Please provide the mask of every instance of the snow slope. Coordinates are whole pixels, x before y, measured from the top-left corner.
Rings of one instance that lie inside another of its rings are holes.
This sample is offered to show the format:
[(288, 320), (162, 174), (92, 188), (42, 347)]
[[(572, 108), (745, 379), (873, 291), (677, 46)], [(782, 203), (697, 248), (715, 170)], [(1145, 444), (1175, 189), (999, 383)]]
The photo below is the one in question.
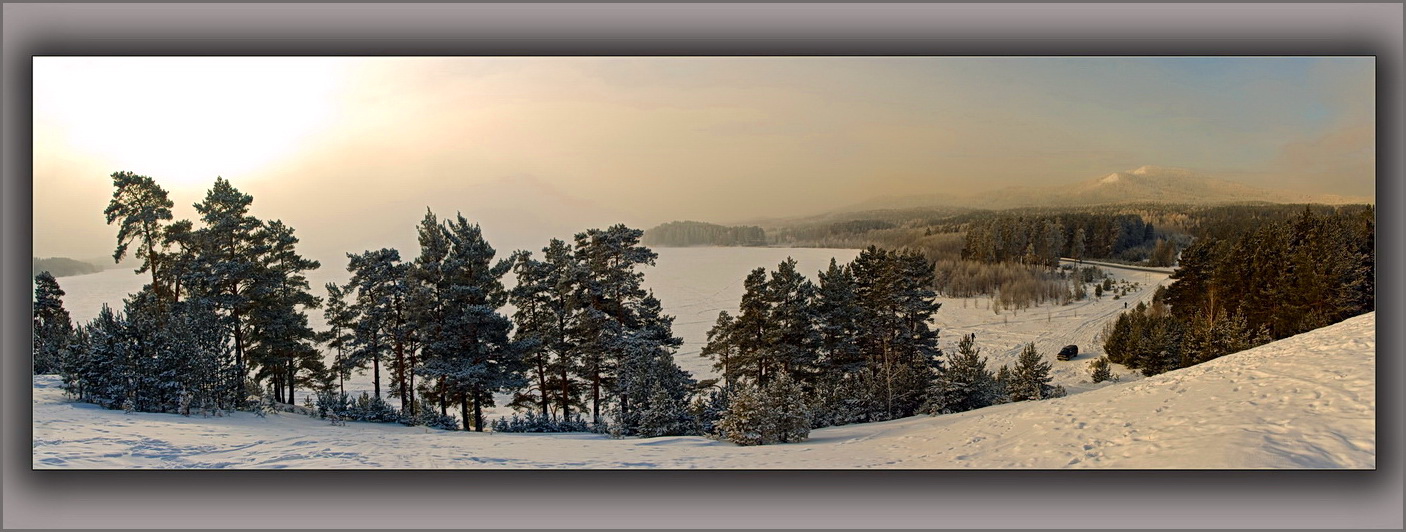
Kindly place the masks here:
[(35, 376), (33, 456), (34, 468), (291, 468), (314, 469), (379, 468), (416, 469), (465, 468), (1062, 468), (1375, 468), (1375, 317), (1374, 313), (1197, 366), (1053, 400), (1003, 405), (960, 414), (815, 430), (807, 442), (759, 447), (740, 447), (699, 437), (614, 440), (600, 435), (554, 435), (445, 432), (394, 425), (352, 423), (340, 427), (292, 413), (260, 418), (247, 412), (215, 418), (110, 411), (66, 401), (53, 376)]

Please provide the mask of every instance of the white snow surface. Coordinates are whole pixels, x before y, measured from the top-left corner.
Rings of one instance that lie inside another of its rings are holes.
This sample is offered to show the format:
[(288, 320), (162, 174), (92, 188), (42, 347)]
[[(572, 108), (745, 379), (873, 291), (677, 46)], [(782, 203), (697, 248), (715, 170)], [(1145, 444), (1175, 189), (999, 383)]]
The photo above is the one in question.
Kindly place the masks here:
[(1129, 469), (1188, 468), (1337, 468), (1370, 469), (1375, 467), (1375, 313), (1188, 368), (1132, 382), (1113, 384), (1060, 399), (1002, 405), (960, 414), (818, 429), (805, 442), (745, 448), (700, 437), (624, 438), (582, 434), (557, 435), (448, 432), (386, 424), (350, 423), (339, 427), (298, 414), (280, 413), (261, 418), (248, 413), (207, 417), (113, 411), (66, 400), (54, 376), (34, 377), (33, 466), (37, 469), (207, 468), (292, 469), (600, 468), (849, 469), (880, 468), (1106, 468)]

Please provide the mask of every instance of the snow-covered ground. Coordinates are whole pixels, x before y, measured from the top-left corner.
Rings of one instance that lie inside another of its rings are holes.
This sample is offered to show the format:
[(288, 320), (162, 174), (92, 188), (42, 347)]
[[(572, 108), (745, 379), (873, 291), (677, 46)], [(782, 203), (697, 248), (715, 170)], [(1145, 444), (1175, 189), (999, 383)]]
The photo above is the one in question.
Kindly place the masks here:
[(960, 414), (818, 429), (807, 442), (756, 447), (740, 447), (699, 437), (613, 439), (598, 435), (555, 435), (446, 432), (393, 425), (354, 423), (338, 426), (296, 414), (272, 414), (262, 419), (246, 412), (215, 418), (111, 411), (65, 400), (53, 376), (35, 376), (33, 462), (34, 468), (293, 468), (316, 469), (377, 468), (418, 469), (465, 468), (815, 468), (838, 469), (861, 468), (1366, 468), (1375, 468), (1375, 313), (1193, 367), (1054, 400), (1008, 404)]

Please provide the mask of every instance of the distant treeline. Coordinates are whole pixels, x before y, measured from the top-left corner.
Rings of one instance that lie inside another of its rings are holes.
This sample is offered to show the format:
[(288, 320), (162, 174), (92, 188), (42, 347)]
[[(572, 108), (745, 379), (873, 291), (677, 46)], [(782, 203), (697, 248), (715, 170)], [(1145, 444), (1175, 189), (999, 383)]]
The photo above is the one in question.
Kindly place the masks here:
[[(1150, 255), (1157, 241), (1154, 227), (1135, 214), (1115, 214), (1070, 213), (1058, 215), (1001, 215), (969, 224), (966, 231), (966, 243), (961, 258), (991, 263), (1012, 262), (1057, 266), (1060, 257), (1140, 261)], [(1175, 254), (1163, 252), (1159, 262), (1167, 262)]]
[(101, 272), (102, 268), (93, 264), (63, 257), (57, 257), (45, 258), (33, 257), (32, 266), (32, 276), (46, 271), (55, 277), (73, 276)]
[(767, 242), (766, 234), (762, 228), (755, 226), (737, 226), (733, 227), (694, 221), (676, 221), (665, 223), (646, 231), (641, 241), (644, 245), (668, 247), (707, 246), (765, 246)]

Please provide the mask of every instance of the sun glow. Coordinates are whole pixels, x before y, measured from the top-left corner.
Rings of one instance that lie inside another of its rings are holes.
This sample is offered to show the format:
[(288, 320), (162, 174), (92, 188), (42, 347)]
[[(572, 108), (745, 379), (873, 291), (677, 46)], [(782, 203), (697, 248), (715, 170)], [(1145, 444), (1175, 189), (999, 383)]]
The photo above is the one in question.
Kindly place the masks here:
[(171, 57), (149, 58), (34, 58), (34, 106), (36, 153), (49, 147), (39, 145), (40, 139), (50, 139), (101, 164), (150, 176), (163, 183), (180, 186), (209, 184), (217, 175), (236, 179), (254, 173), (293, 153), (312, 134), (329, 126), (334, 116), (341, 79), (349, 62), (332, 59)]

